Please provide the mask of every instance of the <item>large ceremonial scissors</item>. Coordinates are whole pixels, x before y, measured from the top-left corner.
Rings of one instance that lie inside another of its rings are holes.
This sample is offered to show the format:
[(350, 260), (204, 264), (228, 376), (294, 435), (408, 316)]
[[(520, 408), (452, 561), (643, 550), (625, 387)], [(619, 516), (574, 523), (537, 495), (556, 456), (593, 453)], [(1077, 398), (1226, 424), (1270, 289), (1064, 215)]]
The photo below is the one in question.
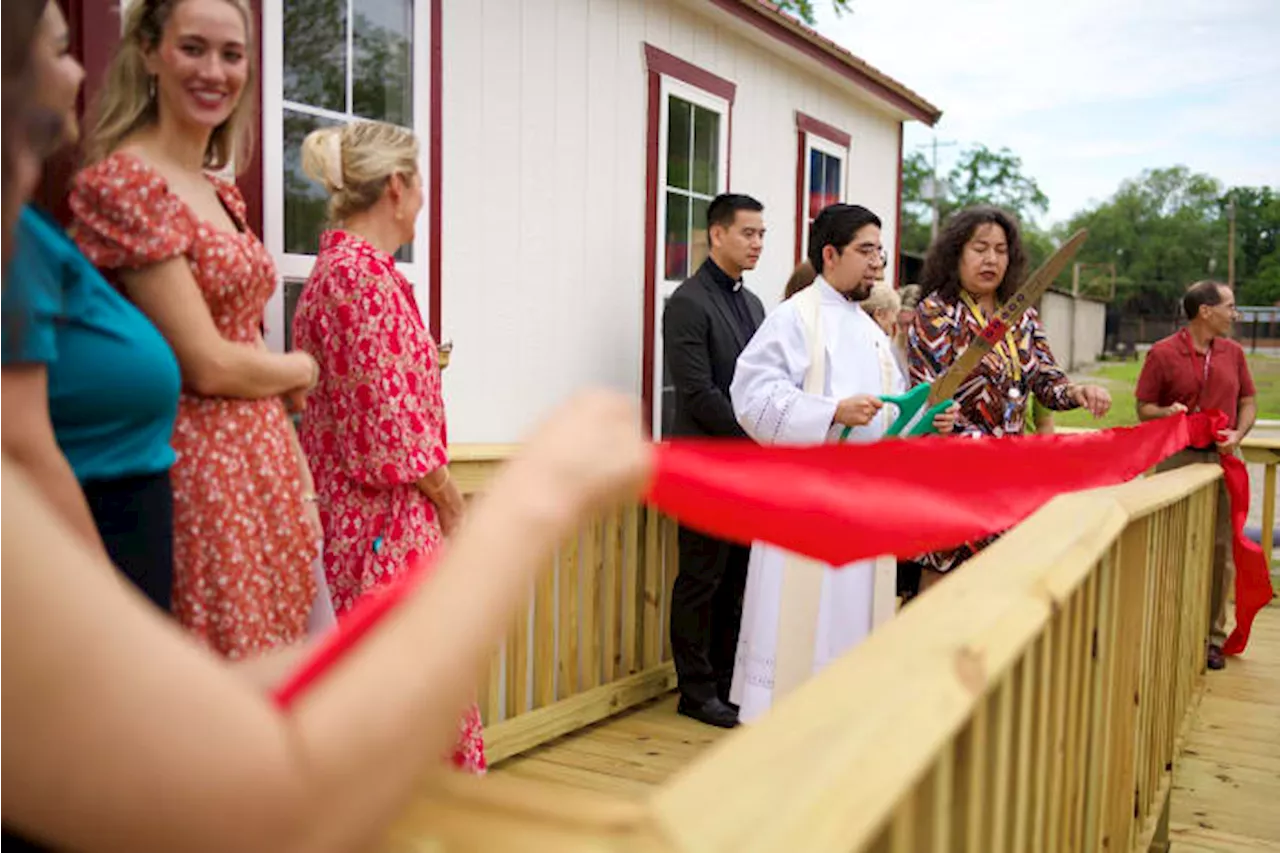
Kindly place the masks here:
[(934, 433), (933, 419), (952, 404), (954, 394), (987, 354), (1004, 339), (1009, 330), (1014, 329), (1024, 312), (1038, 300), (1076, 254), (1087, 238), (1087, 230), (1081, 229), (1064, 242), (991, 317), (981, 332), (955, 360), (931, 383), (921, 383), (904, 394), (882, 396), (880, 401), (898, 408), (898, 416), (886, 431), (885, 436), (916, 436)]

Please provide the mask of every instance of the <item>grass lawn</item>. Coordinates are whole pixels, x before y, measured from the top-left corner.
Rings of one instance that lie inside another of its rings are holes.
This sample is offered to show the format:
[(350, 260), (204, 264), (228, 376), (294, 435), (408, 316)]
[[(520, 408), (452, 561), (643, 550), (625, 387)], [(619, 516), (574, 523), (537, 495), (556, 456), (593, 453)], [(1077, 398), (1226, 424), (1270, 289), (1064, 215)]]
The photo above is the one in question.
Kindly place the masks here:
[[(1090, 380), (1107, 387), (1112, 396), (1113, 406), (1106, 417), (1096, 420), (1084, 410), (1054, 413), (1054, 423), (1061, 426), (1102, 428), (1137, 424), (1134, 393), (1141, 364), (1140, 360), (1123, 362), (1104, 362), (1097, 365), (1087, 374)], [(1252, 354), (1247, 360), (1257, 389), (1260, 419), (1280, 420), (1280, 358)]]

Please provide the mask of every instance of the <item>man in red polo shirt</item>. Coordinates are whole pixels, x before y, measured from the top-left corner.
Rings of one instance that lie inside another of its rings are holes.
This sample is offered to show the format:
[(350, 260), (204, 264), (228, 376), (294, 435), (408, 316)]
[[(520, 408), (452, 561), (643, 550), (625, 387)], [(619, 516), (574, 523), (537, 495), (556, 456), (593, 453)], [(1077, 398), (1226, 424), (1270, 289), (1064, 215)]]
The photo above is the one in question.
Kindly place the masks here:
[[(1237, 315), (1234, 294), (1225, 284), (1203, 280), (1190, 286), (1182, 300), (1188, 326), (1153, 345), (1143, 364), (1136, 391), (1138, 417), (1144, 421), (1179, 413), (1216, 409), (1227, 414), (1228, 426), (1220, 435), (1216, 448), (1186, 448), (1158, 465), (1157, 472), (1199, 462), (1217, 463), (1219, 453), (1234, 453), (1244, 435), (1252, 428), (1256, 417), (1256, 391), (1242, 346), (1227, 337)], [(1206, 666), (1217, 671), (1225, 666), (1222, 648), (1225, 639), (1227, 603), (1234, 579), (1234, 564), (1231, 548), (1232, 534), (1226, 486), (1220, 483), (1215, 541), (1212, 595), (1212, 620)]]

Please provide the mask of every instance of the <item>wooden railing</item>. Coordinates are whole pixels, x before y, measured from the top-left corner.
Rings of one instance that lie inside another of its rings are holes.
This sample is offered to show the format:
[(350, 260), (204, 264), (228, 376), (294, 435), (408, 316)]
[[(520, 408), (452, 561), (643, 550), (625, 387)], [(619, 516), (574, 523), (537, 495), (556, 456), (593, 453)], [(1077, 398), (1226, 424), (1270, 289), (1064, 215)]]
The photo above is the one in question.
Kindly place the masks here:
[[(1179, 732), (1189, 716), (1203, 671), (1218, 467), (1201, 464), (1107, 489), (1059, 497), (783, 701), (757, 724), (736, 730), (644, 800), (580, 792), (516, 778), (471, 779), (449, 774), (434, 781), (388, 838), (390, 850), (945, 851), (1144, 851), (1162, 832)], [(534, 711), (520, 709), (490, 734), (603, 689), (575, 683), (576, 692)]]
[[(649, 507), (628, 506), (592, 521), (560, 546), (552, 562), (533, 585), (528, 606), (520, 611), (503, 648), (497, 650), (481, 686), (479, 702), (485, 724), (486, 753), (493, 763), (668, 691), (675, 685), (667, 626), (669, 597), (677, 561), (676, 524)], [(451, 469), (465, 494), (479, 493), (495, 469), (515, 448), (501, 445), (455, 447)]]
[(1280, 438), (1271, 437), (1267, 438), (1249, 436), (1241, 442), (1241, 455), (1246, 462), (1264, 466), (1264, 478), (1263, 501), (1261, 511), (1261, 546), (1269, 568), (1273, 565), (1274, 532), (1276, 528), (1277, 466), (1280, 461)]

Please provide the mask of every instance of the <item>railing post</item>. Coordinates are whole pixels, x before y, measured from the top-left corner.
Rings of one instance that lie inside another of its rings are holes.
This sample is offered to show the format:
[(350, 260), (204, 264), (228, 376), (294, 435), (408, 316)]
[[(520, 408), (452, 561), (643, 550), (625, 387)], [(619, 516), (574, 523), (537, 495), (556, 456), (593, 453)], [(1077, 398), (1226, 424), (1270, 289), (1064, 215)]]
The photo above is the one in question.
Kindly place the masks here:
[(1112, 685), (1108, 697), (1109, 734), (1111, 758), (1104, 782), (1104, 810), (1098, 849), (1111, 851), (1127, 851), (1131, 849), (1140, 815), (1137, 781), (1138, 777), (1140, 685), (1144, 632), (1147, 621), (1147, 589), (1148, 585), (1150, 530), (1149, 517), (1134, 520), (1123, 533), (1117, 545), (1116, 614), (1113, 642)]
[(1274, 459), (1269, 463), (1265, 465), (1262, 517), (1262, 548), (1268, 570), (1271, 570), (1273, 557), (1274, 535), (1276, 518), (1277, 463)]

